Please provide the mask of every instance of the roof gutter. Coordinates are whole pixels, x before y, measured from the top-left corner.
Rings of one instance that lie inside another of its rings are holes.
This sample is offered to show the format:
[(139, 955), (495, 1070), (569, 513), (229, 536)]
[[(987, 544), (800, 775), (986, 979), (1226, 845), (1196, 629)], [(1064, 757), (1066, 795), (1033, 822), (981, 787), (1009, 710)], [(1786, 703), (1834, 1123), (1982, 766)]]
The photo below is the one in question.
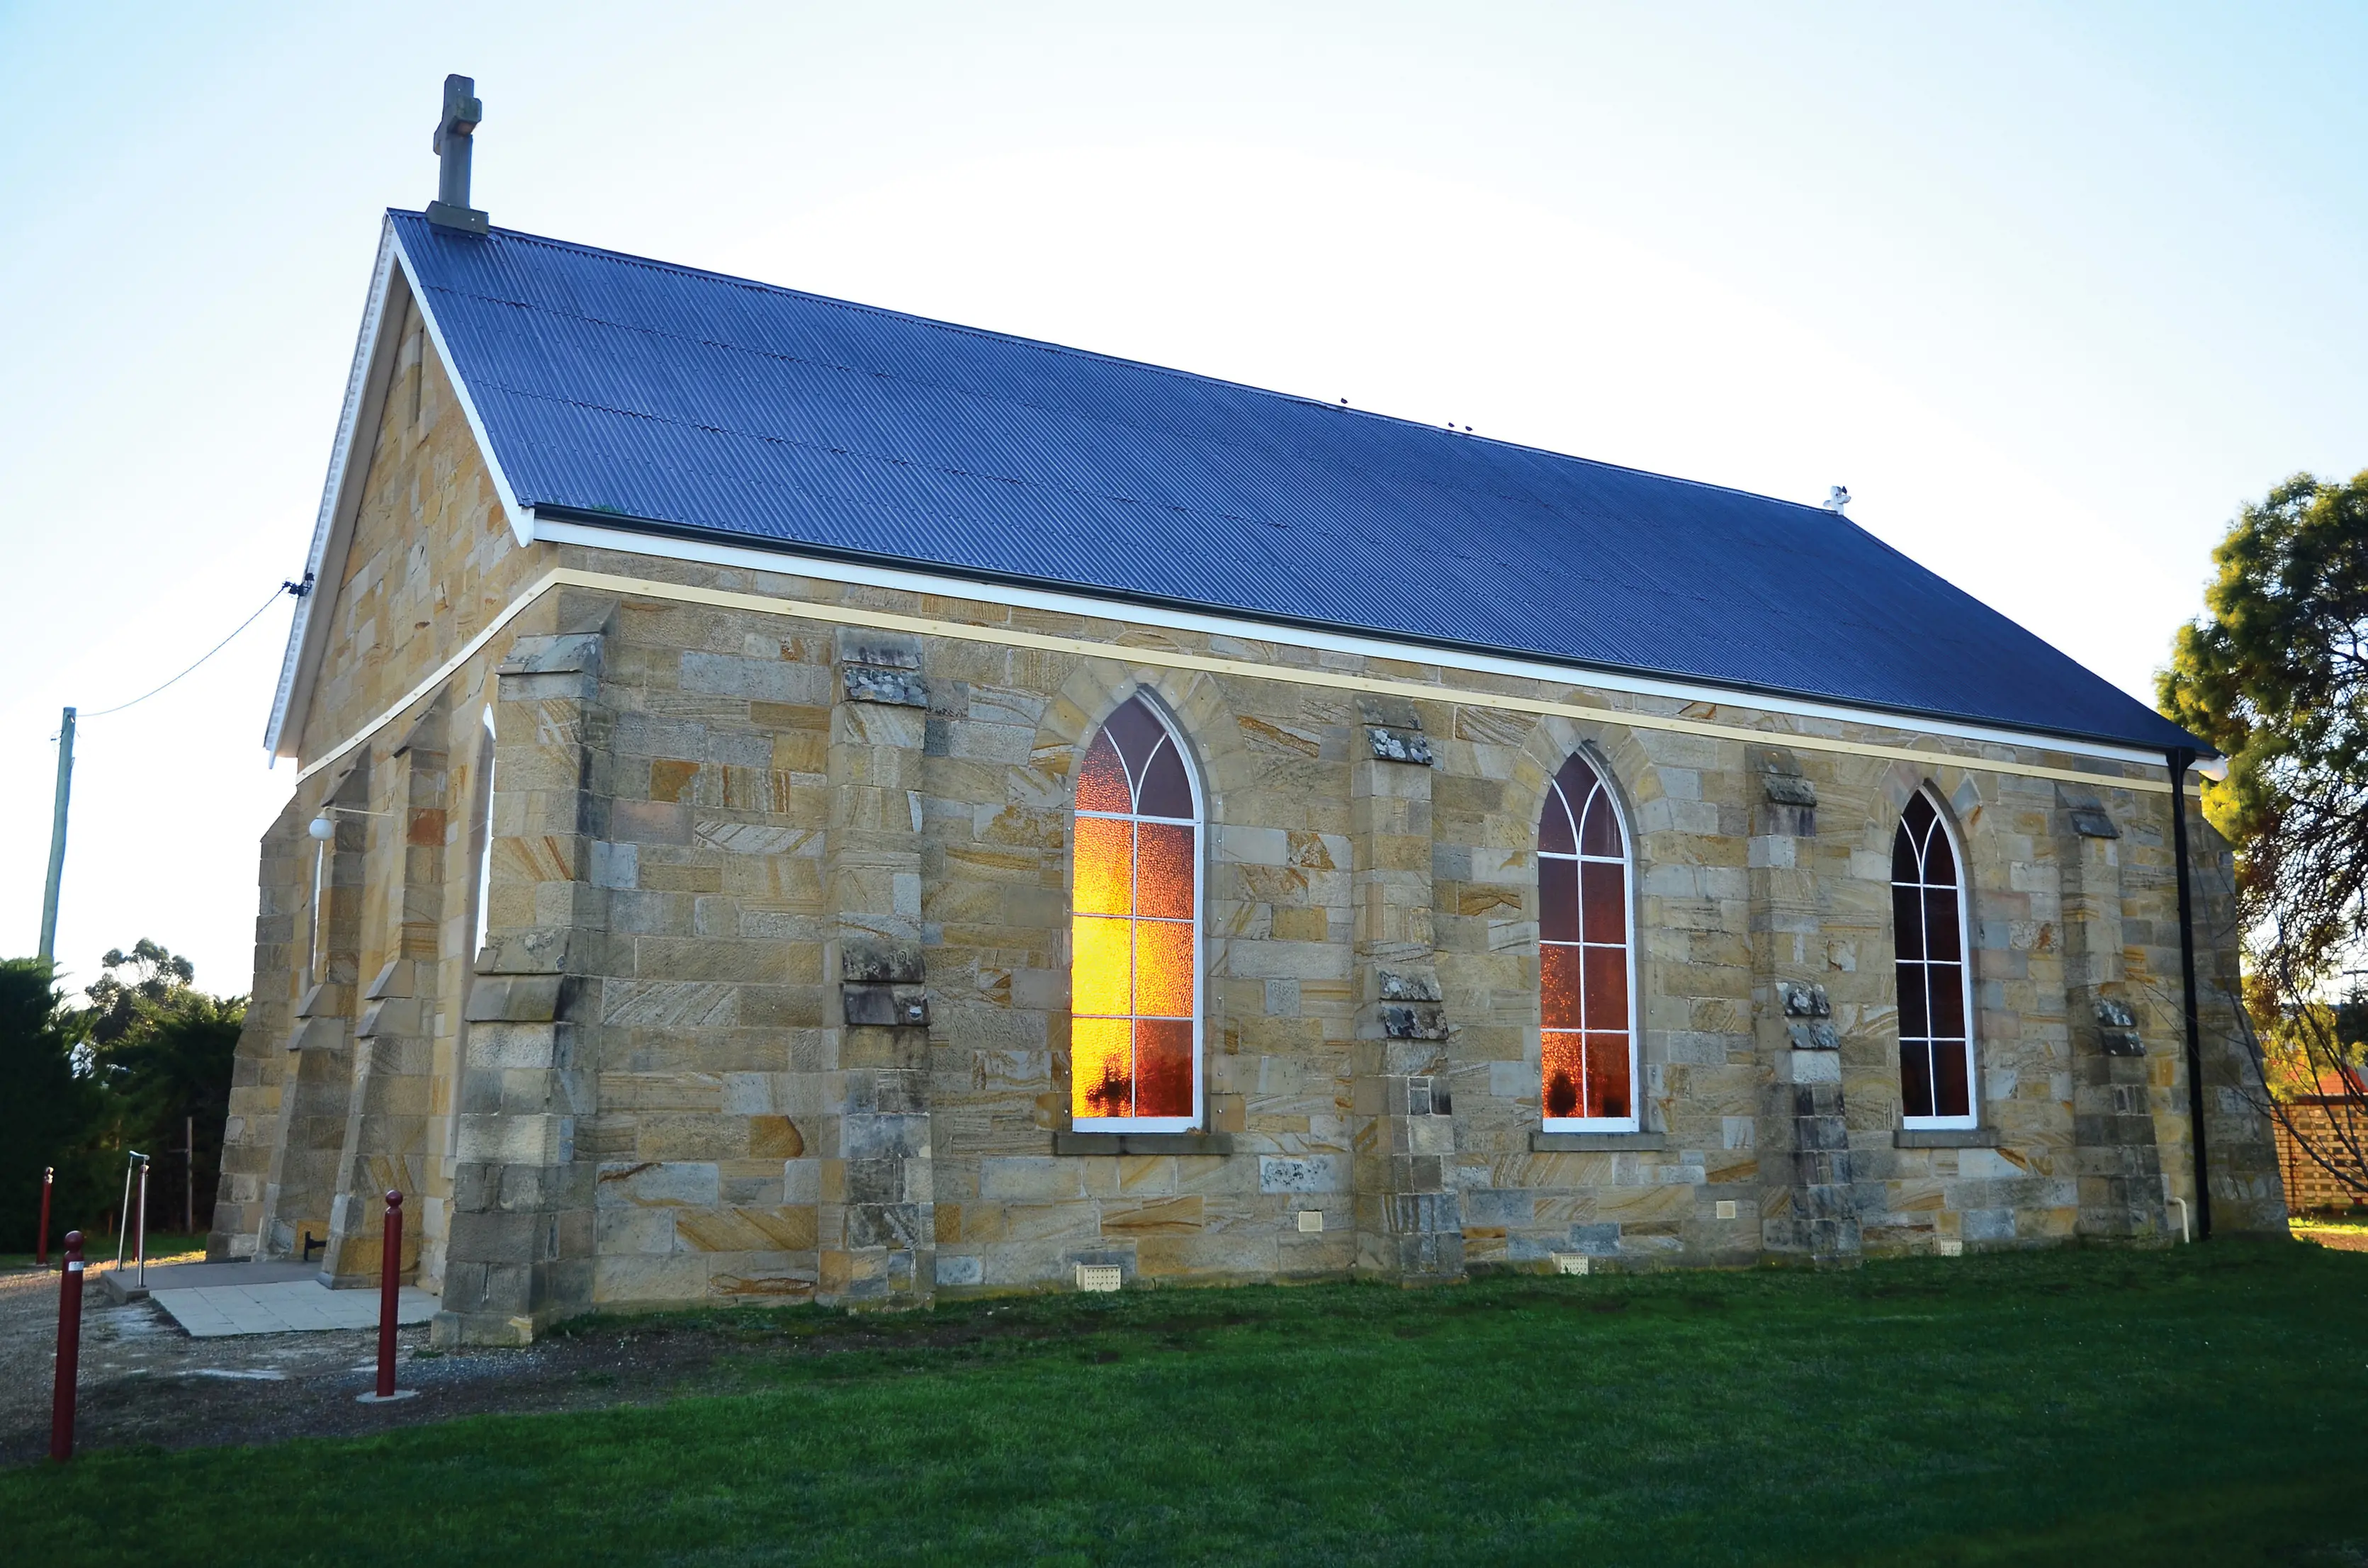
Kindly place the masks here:
[(2192, 922), (2192, 888), (2186, 805), (2180, 783), (2195, 758), (2194, 751), (2174, 747), (2165, 754), (2172, 783), (2171, 802), (2185, 1029), (2185, 1051), (2198, 1239), (2209, 1241), (2213, 1232), (2205, 1124), (2205, 1106), (2202, 1070), (2200, 1017)]

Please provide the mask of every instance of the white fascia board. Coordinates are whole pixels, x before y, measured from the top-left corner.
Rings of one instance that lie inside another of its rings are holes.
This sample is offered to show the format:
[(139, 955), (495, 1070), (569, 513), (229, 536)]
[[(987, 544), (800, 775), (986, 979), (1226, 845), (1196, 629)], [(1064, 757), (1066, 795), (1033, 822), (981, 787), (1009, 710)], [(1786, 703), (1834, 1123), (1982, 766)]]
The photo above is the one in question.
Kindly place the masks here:
[(1231, 617), (809, 556), (795, 551), (734, 545), (529, 515), (533, 539), (634, 554), (996, 604), (1346, 653), (1691, 702), (1709, 702), (1816, 720), (1859, 724), (2162, 767), (2162, 753), (2115, 744), (1782, 697), (1622, 672), (1499, 656), (1263, 622), (1248, 617)]
[(357, 448), (365, 432), (375, 430), (389, 386), (397, 347), (385, 331), (398, 276), (408, 299), (418, 307), (427, 331), (452, 384), (518, 542), (524, 547), (533, 537), (533, 514), (518, 504), (469, 390), (391, 220), (382, 222), (381, 238), (307, 564), (315, 589), (299, 600), (266, 738), (266, 748), (274, 757), (293, 754), (297, 737), (289, 729), (307, 703), (328, 631), (327, 616), (313, 613), (333, 584), (341, 578), (368, 461), (357, 461)]
[(313, 588), (298, 599), (266, 735), (266, 750), (274, 756), (287, 755), (288, 727), (308, 696), (328, 619), (313, 613), (336, 575), (329, 562), (333, 552), (342, 559), (354, 508), (348, 498), (358, 504), (362, 475), (354, 460), (356, 445), (364, 431), (375, 426), (386, 387), (382, 335), (393, 278), (395, 242), (392, 222), (382, 220), (381, 235), (307, 560)]
[(390, 222), (389, 234), (431, 340), (450, 379), (518, 545), (523, 549), (535, 538), (532, 513), (519, 505), (461, 371), (450, 350), (426, 291), (419, 284), (417, 273)]

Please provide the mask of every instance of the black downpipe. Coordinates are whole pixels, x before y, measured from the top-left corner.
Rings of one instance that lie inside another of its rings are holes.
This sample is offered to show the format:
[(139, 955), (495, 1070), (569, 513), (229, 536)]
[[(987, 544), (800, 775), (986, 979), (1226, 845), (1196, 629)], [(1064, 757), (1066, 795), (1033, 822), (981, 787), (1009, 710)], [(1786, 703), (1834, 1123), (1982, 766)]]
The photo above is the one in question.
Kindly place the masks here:
[(2196, 754), (2190, 750), (2176, 747), (2166, 754), (2170, 775), (2174, 849), (2185, 1017), (2185, 1042), (2198, 1240), (2212, 1238), (2212, 1213), (2208, 1182), (2208, 1158), (2205, 1136), (2205, 1108), (2201, 1058), (2199, 1006), (2192, 926), (2190, 860), (2183, 779)]

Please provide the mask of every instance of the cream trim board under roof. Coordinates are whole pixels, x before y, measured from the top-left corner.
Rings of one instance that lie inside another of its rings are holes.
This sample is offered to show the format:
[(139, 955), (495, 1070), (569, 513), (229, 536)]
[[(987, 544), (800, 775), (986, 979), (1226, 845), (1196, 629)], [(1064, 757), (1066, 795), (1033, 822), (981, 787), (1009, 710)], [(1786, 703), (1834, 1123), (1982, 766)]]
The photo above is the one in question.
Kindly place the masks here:
[(1832, 722), (1847, 722), (2161, 767), (2164, 755), (2145, 749), (1725, 688), (1700, 683), (1440, 648), (1265, 623), (1243, 617), (1136, 604), (809, 556), (789, 549), (775, 551), (599, 526), (532, 514), (533, 538), (543, 541), (945, 597), (1268, 642), (1450, 669), (1758, 710)]
[(484, 628), (407, 693), (297, 774), (300, 785), (351, 753), (448, 680), (541, 595), (563, 586), (819, 621), (968, 640), (1150, 666), (1183, 669), (1431, 701), (1447, 701), (1742, 743), (1768, 743), (1795, 748), (2078, 783), (2096, 788), (2169, 793), (2173, 790), (2165, 760), (2146, 765), (2166, 770), (2164, 779), (2049, 766), (2010, 756), (1968, 756), (1779, 729), (1761, 729), (1640, 710), (1545, 699), (1447, 685), (1363, 676), (1329, 668), (1286, 665), (1064, 636), (849, 606), (825, 604), (564, 567), (543, 573)]
[(532, 542), (532, 515), (518, 505), (474, 403), (392, 222), (382, 220), (381, 239), (307, 561), (313, 590), (299, 599), (265, 737), (266, 750), (274, 756), (293, 756), (329, 632), (330, 617), (314, 609), (336, 600), (375, 447), (364, 449), (365, 436), (375, 437), (399, 356), (399, 341), (386, 329), (406, 301), (417, 305), (426, 333), (447, 373), (519, 546)]

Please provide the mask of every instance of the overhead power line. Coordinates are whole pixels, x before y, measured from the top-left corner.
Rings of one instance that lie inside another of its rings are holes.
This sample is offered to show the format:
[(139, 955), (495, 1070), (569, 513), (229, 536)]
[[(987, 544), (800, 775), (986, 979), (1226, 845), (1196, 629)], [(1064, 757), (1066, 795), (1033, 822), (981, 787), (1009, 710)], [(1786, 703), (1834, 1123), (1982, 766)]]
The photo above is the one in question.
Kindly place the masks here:
[(260, 607), (198, 660), (154, 688), (122, 704), (105, 710), (80, 715), (84, 721), (119, 713), (142, 703), (167, 689), (204, 665), (256, 621), (283, 594), (302, 598), (310, 591), (313, 575), (308, 573), (302, 583), (283, 582)]
[[(54, 942), (65, 850), (77, 710), (67, 706), (62, 712), (51, 838), (44, 892), (39, 946), (39, 960), (45, 965), (54, 962)], [(300, 599), (311, 593), (315, 575), (308, 570), (302, 582), (283, 582), (262, 605), (198, 660), (155, 687), (120, 705), (81, 717), (94, 719), (125, 711), (168, 689), (215, 656), (264, 615), (283, 593)]]

